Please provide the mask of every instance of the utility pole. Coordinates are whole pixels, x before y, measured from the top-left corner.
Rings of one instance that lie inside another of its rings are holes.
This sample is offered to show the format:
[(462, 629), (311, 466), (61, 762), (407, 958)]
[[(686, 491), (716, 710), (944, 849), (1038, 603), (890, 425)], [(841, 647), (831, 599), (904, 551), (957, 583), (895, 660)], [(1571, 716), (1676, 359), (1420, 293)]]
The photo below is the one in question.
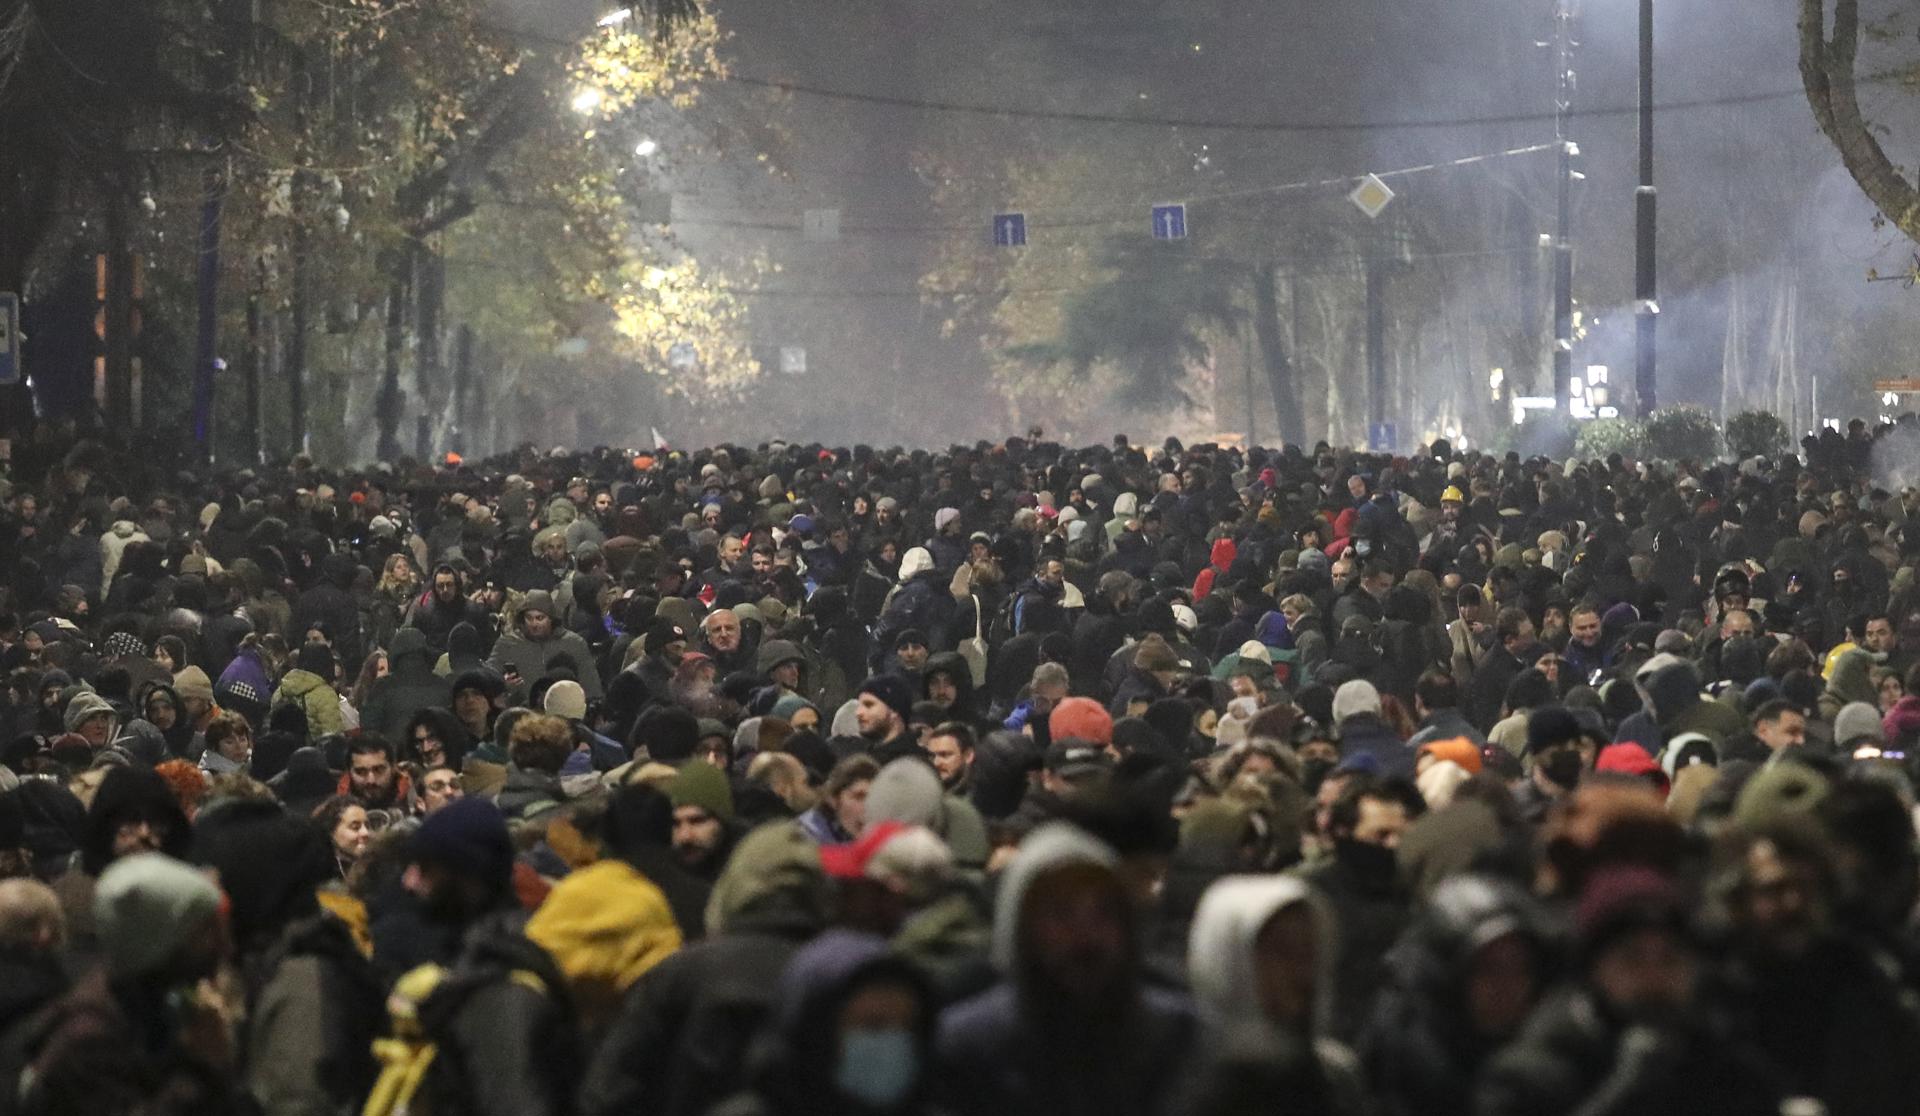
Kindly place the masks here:
[(1384, 299), (1386, 278), (1381, 239), (1376, 230), (1372, 248), (1364, 264), (1368, 415), (1369, 431), (1385, 423), (1387, 386), (1385, 342), (1385, 314)]
[(1636, 330), (1636, 391), (1639, 418), (1647, 418), (1656, 407), (1657, 277), (1657, 192), (1654, 183), (1654, 137), (1653, 104), (1654, 82), (1654, 0), (1639, 0), (1639, 183), (1636, 193), (1636, 281), (1635, 304)]
[(1569, 413), (1573, 349), (1573, 320), (1572, 299), (1573, 275), (1572, 209), (1573, 158), (1578, 149), (1569, 136), (1570, 112), (1575, 91), (1573, 23), (1575, 0), (1556, 0), (1554, 15), (1555, 124), (1558, 147), (1557, 222), (1555, 239), (1553, 389), (1556, 412), (1564, 417)]

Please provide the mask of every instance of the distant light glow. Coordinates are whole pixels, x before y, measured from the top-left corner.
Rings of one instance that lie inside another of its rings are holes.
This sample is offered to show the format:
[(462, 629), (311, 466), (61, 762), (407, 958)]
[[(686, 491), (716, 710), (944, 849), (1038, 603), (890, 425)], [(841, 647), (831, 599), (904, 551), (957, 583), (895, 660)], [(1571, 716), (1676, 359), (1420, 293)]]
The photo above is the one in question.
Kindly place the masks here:
[(659, 149), (658, 143), (650, 137), (642, 140), (636, 145), (635, 152), (638, 156), (644, 158), (653, 156)]
[(604, 29), (617, 27), (629, 21), (633, 14), (631, 8), (620, 8), (600, 18), (597, 22), (597, 26)]
[(605, 96), (598, 87), (586, 86), (577, 91), (572, 100), (571, 105), (574, 112), (584, 115), (589, 115), (597, 111), (603, 102)]

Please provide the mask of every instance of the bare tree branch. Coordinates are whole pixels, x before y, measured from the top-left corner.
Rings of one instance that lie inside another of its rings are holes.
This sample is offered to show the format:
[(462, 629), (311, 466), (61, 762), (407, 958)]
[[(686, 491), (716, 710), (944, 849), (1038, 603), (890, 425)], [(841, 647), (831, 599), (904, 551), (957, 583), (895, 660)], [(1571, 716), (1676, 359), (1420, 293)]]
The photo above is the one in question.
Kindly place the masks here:
[(1856, 69), (1860, 33), (1858, 0), (1833, 0), (1831, 38), (1827, 37), (1827, 0), (1799, 0), (1800, 67), (1806, 92), (1817, 123), (1838, 151), (1847, 170), (1883, 215), (1910, 238), (1920, 242), (1920, 191), (1888, 157), (1862, 113), (1858, 97)]

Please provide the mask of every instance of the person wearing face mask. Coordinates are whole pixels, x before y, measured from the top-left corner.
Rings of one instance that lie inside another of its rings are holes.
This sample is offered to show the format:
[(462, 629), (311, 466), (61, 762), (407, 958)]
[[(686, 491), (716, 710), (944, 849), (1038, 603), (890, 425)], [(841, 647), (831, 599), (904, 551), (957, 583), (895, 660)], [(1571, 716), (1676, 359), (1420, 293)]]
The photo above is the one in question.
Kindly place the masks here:
[(1473, 1089), (1482, 1068), (1515, 1036), (1552, 980), (1556, 951), (1543, 911), (1525, 891), (1510, 882), (1490, 876), (1463, 874), (1447, 879), (1431, 894), (1420, 918), (1386, 958), (1386, 978), (1358, 1048), (1374, 1093), (1374, 1111), (1386, 1116), (1465, 1116), (1473, 1112)]
[(1319, 863), (1305, 875), (1318, 897), (1332, 908), (1341, 929), (1335, 963), (1337, 992), (1328, 1036), (1351, 1043), (1359, 1032), (1368, 1006), (1384, 978), (1383, 957), (1405, 929), (1410, 917), (1410, 898), (1398, 878), (1396, 854), (1402, 834), (1424, 808), (1417, 790), (1403, 779), (1379, 779), (1363, 773), (1349, 777), (1329, 811), (1327, 830), (1334, 856)]
[(1547, 706), (1533, 711), (1527, 722), (1526, 758), (1531, 762), (1527, 780), (1514, 794), (1523, 819), (1532, 824), (1539, 824), (1555, 801), (1572, 794), (1591, 765), (1591, 747), (1584, 729), (1573, 712), (1562, 706)]
[(1002, 977), (999, 985), (946, 1009), (940, 1021), (940, 1105), (962, 1116), (1053, 1116), (1064, 1113), (1138, 1116), (1170, 1110), (1179, 1075), (1198, 1046), (1197, 1024), (1184, 998), (1143, 980), (1137, 907), (1115, 850), (1067, 823), (1049, 823), (1030, 833), (1001, 877), (990, 954)]
[(832, 930), (797, 953), (782, 976), (774, 1018), (751, 1074), (751, 1087), (715, 1107), (713, 1116), (777, 1116), (916, 1113), (926, 1111), (935, 998), (909, 963), (891, 954), (883, 937), (847, 930)]
[[(1298, 876), (1229, 876), (1213, 884), (1203, 896), (1193, 922), (1187, 953), (1189, 983), (1208, 1038), (1206, 1047), (1212, 1055), (1230, 1038), (1250, 1030), (1281, 1038), (1312, 1051), (1288, 1099), (1301, 1110), (1352, 1116), (1370, 1111), (1357, 1057), (1348, 1047), (1322, 1035), (1331, 1018), (1335, 991), (1333, 965), (1338, 938), (1333, 914)], [(1202, 1086), (1214, 1066), (1201, 1070)]]

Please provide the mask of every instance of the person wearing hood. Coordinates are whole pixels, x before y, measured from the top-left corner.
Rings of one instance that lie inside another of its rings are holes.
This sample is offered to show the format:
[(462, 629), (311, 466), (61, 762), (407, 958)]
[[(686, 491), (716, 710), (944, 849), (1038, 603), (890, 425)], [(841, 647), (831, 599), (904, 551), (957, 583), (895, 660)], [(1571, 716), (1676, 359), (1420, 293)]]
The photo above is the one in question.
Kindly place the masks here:
[(389, 653), (390, 672), (374, 682), (361, 716), (361, 729), (395, 740), (403, 739), (409, 721), (418, 710), (442, 706), (446, 693), (446, 683), (433, 672), (433, 653), (425, 633), (416, 628), (402, 628), (394, 635)]
[(306, 711), (310, 741), (317, 742), (321, 737), (345, 731), (338, 695), (333, 684), (336, 672), (336, 662), (332, 650), (325, 644), (312, 642), (303, 646), (295, 660), (296, 667), (283, 676), (273, 695), (271, 705), (298, 704)]
[[(94, 902), (96, 882), (108, 867), (121, 858), (143, 852), (161, 852), (177, 857), (185, 855), (192, 836), (186, 816), (164, 777), (151, 770), (124, 766), (109, 768), (84, 815), (76, 861), (52, 881), (55, 892), (60, 898), (73, 948), (85, 956), (98, 948)], [(44, 866), (50, 874), (54, 866)]]
[(268, 801), (245, 800), (204, 812), (197, 821), (193, 846), (195, 862), (215, 871), (229, 904), (229, 923), (244, 990), (247, 1022), (240, 1081), (263, 1113), (342, 1111), (357, 1105), (372, 1087), (376, 1073), (372, 1047), (385, 1014), (383, 988), (345, 923), (319, 906), (317, 889), (332, 876), (333, 859), (319, 830)]
[(958, 721), (974, 726), (979, 719), (971, 670), (964, 657), (957, 652), (944, 652), (930, 657), (922, 676), (922, 698), (943, 708), (943, 720)]
[(574, 674), (590, 700), (602, 697), (601, 679), (591, 650), (579, 634), (558, 627), (550, 593), (537, 590), (526, 594), (515, 611), (515, 628), (496, 642), (488, 665), (503, 676), (516, 694), (524, 694), (531, 684), (549, 674), (549, 665), (556, 657), (563, 656), (571, 660)]
[(801, 947), (827, 926), (830, 896), (817, 845), (793, 823), (773, 823), (746, 836), (716, 884), (705, 914), (707, 937), (674, 953), (638, 979), (592, 1060), (580, 1089), (580, 1116), (618, 1116), (641, 1111), (665, 1116), (703, 1116), (738, 1088), (753, 1040), (773, 1014), (782, 976)]
[(1674, 882), (1647, 867), (1622, 865), (1605, 868), (1586, 882), (1574, 914), (1576, 978), (1542, 1005), (1517, 1038), (1488, 1065), (1477, 1090), (1479, 1116), (1636, 1116), (1646, 1113), (1746, 1114), (1776, 1112), (1782, 1098), (1754, 1051), (1711, 1026), (1699, 997), (1707, 957), (1689, 919), (1687, 905)]
[(98, 694), (90, 690), (82, 690), (70, 700), (63, 714), (63, 721), (67, 732), (80, 735), (95, 753), (105, 748), (113, 736), (118, 716), (113, 706)]
[(713, 1109), (715, 1116), (836, 1116), (847, 1113), (876, 1116), (927, 1112), (932, 1083), (932, 1047), (936, 1013), (933, 994), (911, 963), (890, 953), (885, 938), (850, 930), (832, 930), (797, 953), (783, 975), (765, 1039), (752, 1065), (750, 1087)]
[(755, 663), (758, 675), (765, 680), (765, 686), (773, 690), (766, 708), (773, 709), (775, 704), (789, 697), (805, 698), (807, 694), (808, 658), (798, 644), (784, 639), (776, 639), (763, 642), (756, 652)]
[(941, 1103), (960, 1116), (1008, 1116), (1098, 1113), (1107, 1116), (1144, 1116), (1169, 1109), (1179, 1075), (1196, 1048), (1199, 1027), (1185, 998), (1141, 981), (1142, 929), (1116, 852), (1083, 831), (1065, 823), (1049, 823), (1029, 833), (1003, 875), (995, 911), (991, 955), (1001, 981), (991, 989), (945, 1010), (939, 1028)]
[(1208, 565), (1199, 572), (1192, 585), (1192, 598), (1196, 603), (1204, 599), (1213, 591), (1219, 578), (1225, 577), (1239, 554), (1234, 539), (1223, 537), (1212, 542)]
[[(1707, 736), (1718, 746), (1738, 736), (1747, 729), (1746, 719), (1732, 706), (1703, 697), (1699, 671), (1689, 660), (1677, 659), (1650, 673), (1643, 683), (1660, 730), (1666, 739), (1686, 733), (1697, 732)], [(1657, 746), (1648, 750), (1658, 752)]]
[(1832, 723), (1844, 706), (1857, 702), (1877, 704), (1878, 694), (1870, 676), (1875, 663), (1873, 655), (1866, 650), (1854, 649), (1842, 653), (1836, 659), (1825, 689), (1818, 701), (1818, 714), (1822, 720)]
[(1842, 897), (1835, 849), (1812, 808), (1828, 793), (1824, 779), (1809, 769), (1777, 765), (1748, 783), (1735, 808), (1737, 827), (1715, 846), (1709, 885), (1728, 930), (1707, 980), (1707, 1000), (1732, 1026), (1734, 1040), (1755, 1046), (1786, 1096), (1814, 1098), (1832, 1116), (1850, 1116), (1910, 1110), (1920, 1091), (1920, 1015), (1897, 979), (1897, 968), (1835, 917)]
[(1474, 1089), (1481, 1070), (1517, 1033), (1552, 980), (1556, 951), (1542, 914), (1531, 897), (1511, 882), (1467, 873), (1446, 880), (1434, 891), (1420, 919), (1386, 958), (1387, 979), (1373, 1009), (1359, 1052), (1375, 1093), (1376, 1111), (1387, 1116), (1468, 1116), (1473, 1113)]
[(1186, 956), (1189, 985), (1211, 1049), (1237, 1030), (1258, 1028), (1279, 1034), (1312, 1050), (1312, 1069), (1319, 1071), (1316, 1092), (1326, 1103), (1317, 1110), (1336, 1116), (1361, 1116), (1370, 1110), (1357, 1056), (1347, 1047), (1325, 1036), (1335, 999), (1334, 968), (1338, 932), (1334, 917), (1305, 881), (1296, 876), (1228, 876), (1214, 883), (1204, 894), (1194, 915)]
[(21, 1081), (9, 1109), (25, 1113), (150, 1112), (162, 1116), (222, 1116), (248, 1110), (234, 1091), (225, 1064), (224, 1023), (191, 990), (217, 972), (227, 953), (220, 890), (206, 876), (174, 858), (150, 851), (124, 857), (103, 873), (90, 911), (101, 935), (103, 963), (36, 1019), (14, 1045)]
[[(466, 586), (461, 574), (453, 565), (442, 564), (436, 568), (427, 594), (414, 604), (406, 620), (406, 626), (422, 633), (432, 653), (452, 653), (452, 633), (461, 624), (469, 625), (476, 635), (493, 632), (491, 618), (484, 607), (468, 598)], [(455, 665), (456, 674), (467, 667)], [(479, 648), (482, 658), (487, 648)]]
[(148, 688), (141, 701), (142, 717), (161, 732), (170, 755), (176, 758), (188, 758), (195, 732), (184, 705), (169, 679), (168, 683)]

